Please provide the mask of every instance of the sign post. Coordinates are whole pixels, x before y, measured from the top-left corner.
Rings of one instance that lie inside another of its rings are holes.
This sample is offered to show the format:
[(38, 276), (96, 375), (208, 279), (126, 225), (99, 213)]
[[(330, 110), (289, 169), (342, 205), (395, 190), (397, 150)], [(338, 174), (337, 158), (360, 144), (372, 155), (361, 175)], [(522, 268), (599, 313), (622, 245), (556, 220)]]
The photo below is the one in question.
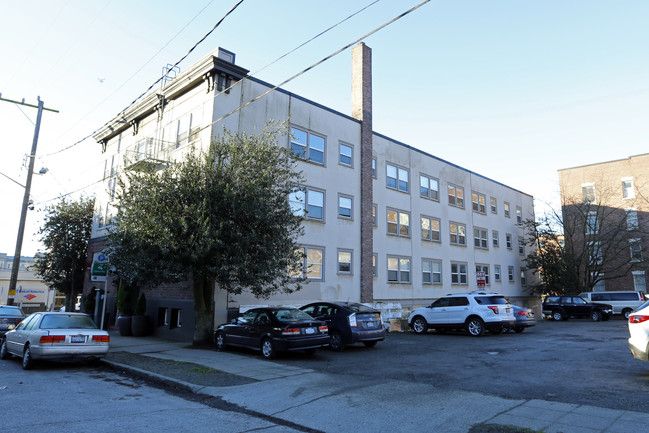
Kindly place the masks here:
[(104, 281), (104, 290), (102, 311), (100, 329), (104, 330), (105, 311), (106, 313), (108, 275), (110, 265), (108, 253), (107, 255), (104, 251), (93, 254), (93, 261), (91, 267), (91, 281)]
[(484, 289), (486, 286), (486, 273), (483, 271), (477, 271), (476, 273), (477, 285), (478, 289)]

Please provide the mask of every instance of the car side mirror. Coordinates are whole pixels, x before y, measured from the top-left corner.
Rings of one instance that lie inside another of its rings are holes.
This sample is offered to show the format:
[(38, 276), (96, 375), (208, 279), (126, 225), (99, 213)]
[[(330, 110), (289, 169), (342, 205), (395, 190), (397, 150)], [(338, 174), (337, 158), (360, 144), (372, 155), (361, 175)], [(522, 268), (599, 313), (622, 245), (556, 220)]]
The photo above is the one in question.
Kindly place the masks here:
[(230, 323), (233, 324), (237, 324), (237, 319), (235, 318), (236, 319), (232, 319)]

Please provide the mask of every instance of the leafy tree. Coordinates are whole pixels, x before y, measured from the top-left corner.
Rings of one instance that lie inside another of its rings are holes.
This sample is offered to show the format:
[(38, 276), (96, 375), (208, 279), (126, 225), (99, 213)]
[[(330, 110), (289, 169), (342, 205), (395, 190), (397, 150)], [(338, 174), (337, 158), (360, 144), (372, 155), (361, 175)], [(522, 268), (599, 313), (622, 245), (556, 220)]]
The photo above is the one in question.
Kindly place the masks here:
[(159, 171), (127, 172), (125, 179), (120, 179), (118, 215), (109, 235), (111, 258), (119, 276), (131, 282), (155, 284), (192, 282), (196, 317), (195, 343), (210, 340), (213, 328), (214, 285), (235, 295), (247, 290), (257, 297), (264, 298), (279, 292), (289, 293), (300, 289), (301, 279), (291, 277), (301, 273), (301, 256), (296, 243), (303, 230), (301, 225), (302, 217), (294, 214), (286, 198), (300, 186), (301, 174), (295, 171), (295, 157), (289, 150), (277, 145), (277, 132), (266, 128), (258, 135), (224, 133), (212, 142), (207, 151), (191, 149), (184, 158)]
[(46, 248), (45, 252), (37, 253), (34, 267), (37, 274), (41, 276), (44, 282), (66, 295), (65, 303), (66, 311), (73, 311), (77, 296), (82, 291), (84, 278), (88, 242), (90, 237), (94, 205), (94, 199), (82, 197), (77, 201), (69, 202), (64, 198), (58, 203), (46, 208), (45, 222), (38, 232), (42, 236), (40, 240)]

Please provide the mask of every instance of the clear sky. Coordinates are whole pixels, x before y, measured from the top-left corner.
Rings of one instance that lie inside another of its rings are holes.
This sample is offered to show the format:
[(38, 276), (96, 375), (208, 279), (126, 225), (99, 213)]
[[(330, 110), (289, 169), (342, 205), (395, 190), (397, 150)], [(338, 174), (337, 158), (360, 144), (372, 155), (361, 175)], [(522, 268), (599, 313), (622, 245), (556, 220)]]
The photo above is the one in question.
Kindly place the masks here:
[[(645, 0), (489, 0), (433, 1), (364, 40), (373, 53), (373, 94), (375, 131), (535, 196), (537, 216), (547, 202), (558, 203), (558, 169), (647, 153), (649, 130), (649, 2)], [(36, 232), (42, 223), (43, 208), (65, 193), (77, 199), (79, 191), (102, 176), (101, 147), (91, 138), (61, 152), (102, 126), (159, 78), (163, 65), (175, 63), (220, 20), (236, 0), (137, 1), (127, 0), (34, 0), (21, 2), (1, 1), (0, 6), (0, 92), (4, 98), (35, 104), (38, 96), (59, 113), (44, 112), (38, 146), (36, 168), (48, 167), (49, 173), (34, 177), (32, 191), (35, 209), (28, 214), (22, 255), (32, 255), (39, 249)], [(254, 73), (305, 41), (366, 6), (372, 6), (254, 76), (276, 85), (418, 4), (418, 0), (274, 0), (246, 0), (180, 64), (182, 70), (219, 46), (236, 53), (236, 63)], [(286, 85), (286, 89), (348, 115), (351, 111), (351, 55), (349, 49)], [(23, 160), (31, 148), (36, 110), (0, 101), (0, 172), (24, 185), (26, 178)], [(14, 254), (24, 188), (0, 175), (0, 252)]]

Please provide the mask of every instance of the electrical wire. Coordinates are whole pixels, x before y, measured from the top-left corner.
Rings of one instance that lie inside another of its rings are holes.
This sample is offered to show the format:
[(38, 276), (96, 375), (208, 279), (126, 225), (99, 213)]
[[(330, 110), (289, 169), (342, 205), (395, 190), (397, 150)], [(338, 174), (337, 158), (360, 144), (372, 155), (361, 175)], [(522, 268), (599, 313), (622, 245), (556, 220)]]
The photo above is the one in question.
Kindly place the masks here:
[[(114, 117), (118, 117), (132, 106), (140, 99), (147, 94), (150, 90), (167, 76), (171, 69), (172, 69), (178, 65), (201, 43), (241, 4), (245, 0), (239, 0), (213, 27), (210, 31), (201, 38), (181, 59), (177, 61), (169, 71), (164, 74), (152, 84), (150, 85), (148, 89), (132, 101), (127, 107), (122, 110)], [(85, 137), (66, 147), (57, 151), (44, 155), (45, 157), (54, 155), (65, 151), (80, 144), (84, 141), (90, 138), (105, 127), (108, 123), (108, 122)]]
[[(109, 95), (100, 102), (93, 108), (90, 110), (74, 124), (71, 126), (63, 133), (58, 137), (60, 138), (66, 134), (80, 123), (119, 91), (127, 84), (150, 63), (191, 24), (215, 1), (211, 0), (188, 22), (170, 39), (138, 69)], [(90, 135), (94, 135), (95, 131)]]
[(260, 99), (277, 89), (314, 68), (351, 47), (359, 42), (407, 15), (430, 1), (431, 0), (424, 0), (424, 1), (415, 6), (366, 34), (329, 55), (317, 62), (306, 68), (263, 93), (236, 108), (212, 122), (205, 126), (200, 128), (201, 131), (212, 126)]

